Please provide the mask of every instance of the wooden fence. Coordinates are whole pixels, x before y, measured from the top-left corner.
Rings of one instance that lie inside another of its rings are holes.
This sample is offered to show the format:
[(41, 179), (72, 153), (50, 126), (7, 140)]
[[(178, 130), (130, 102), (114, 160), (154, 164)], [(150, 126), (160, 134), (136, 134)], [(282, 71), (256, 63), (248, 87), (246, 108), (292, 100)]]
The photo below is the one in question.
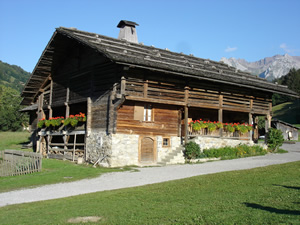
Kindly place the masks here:
[(10, 176), (21, 175), (41, 171), (42, 167), (42, 155), (39, 153), (27, 152), (15, 150), (3, 150), (5, 151), (0, 151), (0, 177), (5, 176)]

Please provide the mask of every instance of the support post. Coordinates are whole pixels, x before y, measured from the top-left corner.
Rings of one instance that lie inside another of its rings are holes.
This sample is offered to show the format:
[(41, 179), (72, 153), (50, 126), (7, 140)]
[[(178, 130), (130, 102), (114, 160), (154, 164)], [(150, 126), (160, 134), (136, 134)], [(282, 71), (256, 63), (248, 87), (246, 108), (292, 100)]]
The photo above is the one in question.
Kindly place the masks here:
[(185, 129), (185, 144), (187, 144), (188, 138), (188, 107), (186, 104), (184, 109), (185, 117), (184, 121)]
[(50, 89), (49, 104), (49, 108), (48, 106), (49, 110), (49, 118), (53, 117), (52, 101), (53, 97), (53, 81), (51, 77), (49, 77), (50, 81)]
[(89, 136), (91, 132), (92, 118), (92, 102), (91, 97), (88, 97), (87, 100), (87, 117), (86, 126), (87, 132), (87, 136)]
[(269, 128), (271, 128), (271, 122), (272, 116), (269, 114), (267, 114), (265, 118), (265, 135), (266, 133), (265, 138), (265, 143), (267, 143), (267, 139), (268, 133)]
[(144, 85), (143, 83), (144, 89), (143, 91), (144, 97), (145, 98), (149, 97), (148, 96), (148, 80), (144, 81)]
[(188, 104), (189, 92), (189, 88), (187, 85), (185, 88), (185, 100), (184, 115), (185, 117), (184, 118), (185, 134), (185, 144), (187, 144), (188, 138)]
[(65, 118), (69, 117), (70, 113), (70, 108), (68, 102), (69, 104), (69, 91), (70, 93), (69, 87), (67, 87), (66, 100), (65, 104), (66, 108)]
[(253, 130), (254, 128), (253, 132), (254, 132), (253, 138), (255, 143), (258, 143), (258, 137), (259, 139), (258, 134), (258, 116), (255, 116), (254, 119), (254, 123)]
[[(253, 117), (252, 113), (249, 113), (249, 122), (248, 120), (249, 125), (253, 125)], [(253, 132), (252, 129), (249, 133), (249, 140), (252, 140), (252, 136)]]
[[(221, 123), (223, 123), (223, 95), (219, 95), (219, 104), (218, 117), (218, 121)], [(224, 136), (223, 135), (223, 128), (220, 128), (220, 137)]]

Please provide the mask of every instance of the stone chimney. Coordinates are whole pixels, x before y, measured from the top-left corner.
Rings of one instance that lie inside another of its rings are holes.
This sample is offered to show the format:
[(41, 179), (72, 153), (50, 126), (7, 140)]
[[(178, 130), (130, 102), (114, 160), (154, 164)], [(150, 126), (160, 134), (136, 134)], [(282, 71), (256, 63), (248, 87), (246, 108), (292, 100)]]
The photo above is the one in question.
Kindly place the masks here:
[(117, 26), (120, 30), (119, 34), (118, 39), (124, 39), (130, 42), (134, 43), (138, 43), (138, 40), (135, 26), (138, 26), (138, 24), (134, 22), (131, 21), (121, 20)]

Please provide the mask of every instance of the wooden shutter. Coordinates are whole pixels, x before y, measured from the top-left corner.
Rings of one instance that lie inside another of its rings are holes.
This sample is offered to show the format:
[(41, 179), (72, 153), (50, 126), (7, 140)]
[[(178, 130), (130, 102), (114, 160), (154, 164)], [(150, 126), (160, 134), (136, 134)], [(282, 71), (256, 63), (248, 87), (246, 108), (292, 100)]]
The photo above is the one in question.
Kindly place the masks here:
[(143, 121), (144, 115), (144, 105), (140, 105), (136, 104), (134, 107), (134, 120), (138, 120)]

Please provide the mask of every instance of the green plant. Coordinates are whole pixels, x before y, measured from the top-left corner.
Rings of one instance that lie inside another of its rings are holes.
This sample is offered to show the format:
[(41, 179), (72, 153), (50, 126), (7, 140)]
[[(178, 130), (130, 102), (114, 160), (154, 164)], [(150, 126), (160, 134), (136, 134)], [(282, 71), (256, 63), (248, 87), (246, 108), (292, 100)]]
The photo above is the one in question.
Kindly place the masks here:
[(202, 129), (201, 124), (196, 122), (197, 123), (193, 123), (192, 126), (193, 130), (198, 131)]
[(210, 158), (232, 159), (237, 158), (253, 156), (258, 155), (263, 155), (267, 153), (267, 151), (262, 148), (263, 147), (257, 145), (251, 146), (250, 146), (243, 144), (244, 145), (239, 145), (235, 147), (231, 147), (227, 146), (222, 148), (215, 148), (203, 150), (203, 153), (205, 157)]
[(77, 126), (78, 122), (86, 122), (86, 118), (85, 114), (80, 112), (80, 113), (75, 115), (71, 115), (67, 118), (64, 120), (64, 124), (65, 126), (70, 125), (73, 127)]
[(63, 124), (64, 126), (71, 125), (72, 127), (76, 127), (79, 122), (86, 122), (86, 118), (85, 114), (80, 112), (80, 113), (75, 115), (71, 115), (67, 118), (66, 119), (63, 117), (54, 117), (47, 120), (44, 118), (40, 120), (39, 121), (37, 125), (40, 128), (53, 126), (51, 127), (58, 127)]
[(229, 132), (233, 133), (235, 130), (235, 128), (233, 124), (227, 124), (227, 122), (224, 126), (225, 129)]
[(45, 124), (46, 121), (44, 117), (43, 119), (39, 120), (37, 124), (38, 128), (42, 128), (46, 125)]
[(215, 130), (216, 130), (217, 126), (215, 123), (208, 123), (208, 130), (211, 132)]
[(185, 146), (185, 157), (188, 159), (194, 159), (199, 157), (201, 153), (200, 148), (198, 144), (194, 142), (188, 142)]
[[(248, 126), (239, 126), (239, 131), (243, 134), (248, 132), (249, 131)], [(249, 127), (250, 127), (250, 126), (249, 125)]]
[(267, 143), (268, 147), (272, 152), (276, 152), (281, 145), (282, 147), (282, 145), (284, 141), (283, 134), (282, 136), (282, 131), (272, 128), (271, 127), (268, 131), (267, 138)]

